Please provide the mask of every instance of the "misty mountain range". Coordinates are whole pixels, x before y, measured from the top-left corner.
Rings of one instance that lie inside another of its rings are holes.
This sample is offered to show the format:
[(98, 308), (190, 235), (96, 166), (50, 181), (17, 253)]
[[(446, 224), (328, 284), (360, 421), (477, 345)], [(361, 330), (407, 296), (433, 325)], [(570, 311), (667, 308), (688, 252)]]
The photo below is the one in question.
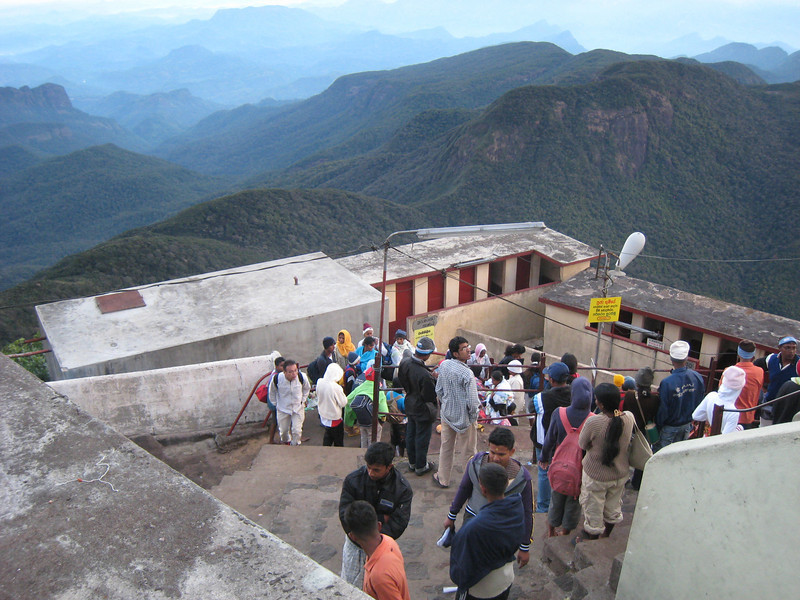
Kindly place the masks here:
[[(407, 0), (385, 5), (373, 3), (362, 5), (352, 0), (333, 12), (325, 19), (302, 9), (273, 6), (218, 10), (210, 19), (196, 19), (182, 24), (121, 24), (119, 16), (83, 21), (62, 29), (51, 26), (29, 27), (24, 32), (0, 26), (0, 86), (34, 87), (47, 82), (63, 85), (77, 108), (89, 111), (100, 98), (119, 91), (140, 95), (161, 94), (183, 89), (203, 100), (229, 107), (271, 98), (278, 100), (302, 99), (323, 91), (340, 75), (358, 72), (389, 69), (459, 54), (483, 47), (518, 41), (548, 41), (575, 55), (586, 50), (568, 31), (541, 20), (510, 32), (474, 37), (455, 37), (442, 27), (391, 34), (345, 22), (349, 10), (363, 9), (362, 19), (377, 10), (396, 27), (395, 11), (415, 9), (417, 0)], [(730, 60), (757, 65), (761, 78), (770, 83), (789, 82), (798, 69), (798, 59), (786, 67), (781, 64), (789, 57), (785, 49), (776, 46), (770, 49), (738, 49), (720, 57), (697, 58), (703, 62)], [(689, 35), (666, 56), (691, 56), (716, 50), (707, 46)], [(768, 66), (756, 56), (767, 52), (784, 60), (772, 60)]]
[[(738, 236), (757, 234), (758, 248), (769, 256), (800, 253), (791, 235), (772, 231), (776, 220), (789, 221), (798, 206), (800, 87), (800, 56), (781, 47), (730, 43), (678, 60), (604, 50), (584, 51), (569, 32), (541, 22), (513, 33), (460, 39), (439, 28), (394, 36), (332, 21), (292, 8), (221, 10), (211, 18), (184, 23), (120, 27), (115, 38), (104, 37), (87, 22), (75, 27), (83, 34), (47, 48), (26, 47), (25, 62), (0, 63), (0, 82), (15, 81), (16, 86), (0, 88), (0, 237), (0, 290), (36, 276), (0, 294), (0, 305), (41, 299), (43, 288), (65, 297), (319, 249), (327, 234), (344, 231), (336, 216), (339, 203), (353, 211), (386, 210), (373, 243), (397, 222), (409, 226), (462, 224), (476, 221), (539, 220), (592, 244), (615, 242), (596, 225), (634, 219), (657, 251), (669, 256), (672, 242), (706, 256), (739, 252)], [(793, 316), (790, 290), (798, 269), (784, 265), (724, 270), (671, 263), (649, 265), (646, 278)], [(269, 211), (288, 198), (298, 202), (285, 245), (261, 238), (287, 230), (286, 214), (248, 215), (242, 203)], [(13, 318), (0, 314), (0, 334), (21, 330)], [(32, 44), (20, 34), (0, 39), (0, 46)], [(347, 68), (347, 64), (403, 64), (393, 69)], [(494, 44), (510, 39), (547, 37), (555, 41)], [(169, 227), (150, 225), (171, 216)]]

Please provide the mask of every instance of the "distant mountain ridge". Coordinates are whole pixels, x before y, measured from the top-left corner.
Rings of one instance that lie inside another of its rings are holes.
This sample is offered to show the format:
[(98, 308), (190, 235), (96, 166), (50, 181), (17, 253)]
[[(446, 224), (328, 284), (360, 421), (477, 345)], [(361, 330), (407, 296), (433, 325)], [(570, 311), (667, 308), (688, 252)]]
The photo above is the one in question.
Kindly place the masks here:
[(132, 228), (156, 222), (202, 200), (211, 198), (227, 188), (227, 182), (198, 174), (157, 159), (122, 150), (112, 145), (91, 148), (36, 164), (0, 180), (0, 258), (0, 289), (21, 281), (63, 257), (86, 249), (117, 234)]
[(786, 83), (800, 80), (800, 50), (790, 55), (782, 48), (774, 46), (759, 48), (750, 44), (733, 42), (720, 47), (710, 52), (698, 55), (694, 58), (702, 63), (736, 62), (749, 66), (755, 67), (756, 73), (769, 83)]
[(522, 42), (489, 47), (456, 56), (387, 71), (359, 73), (341, 77), (323, 93), (277, 112), (270, 110), (260, 117), (256, 111), (229, 127), (219, 127), (203, 121), (185, 134), (169, 141), (155, 152), (158, 156), (201, 172), (246, 176), (287, 167), (293, 163), (324, 153), (326, 160), (335, 157), (347, 158), (373, 149), (390, 138), (397, 129), (421, 111), (436, 109), (466, 109), (483, 107), (513, 88), (529, 84), (562, 84), (588, 82), (608, 65), (615, 62), (645, 58), (607, 51), (594, 51), (575, 56), (551, 43)]
[(63, 154), (92, 145), (114, 143), (128, 148), (143, 150), (146, 145), (140, 138), (128, 132), (113, 120), (92, 116), (74, 108), (63, 87), (55, 84), (44, 84), (35, 88), (23, 87), (18, 89), (8, 87), (0, 88), (0, 148), (7, 146), (19, 146), (32, 152), (52, 155)]

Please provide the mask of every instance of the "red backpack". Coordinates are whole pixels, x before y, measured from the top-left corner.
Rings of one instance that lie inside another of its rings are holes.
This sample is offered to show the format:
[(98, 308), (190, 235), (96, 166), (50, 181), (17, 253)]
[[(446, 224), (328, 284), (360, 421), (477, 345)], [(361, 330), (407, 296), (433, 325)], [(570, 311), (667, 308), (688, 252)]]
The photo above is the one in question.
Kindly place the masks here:
[(567, 433), (566, 437), (556, 449), (548, 470), (548, 477), (552, 490), (567, 496), (575, 498), (579, 497), (581, 487), (583, 450), (579, 447), (579, 436), (583, 426), (590, 415), (586, 417), (579, 427), (575, 428), (571, 426), (566, 416), (565, 408), (559, 408), (559, 413), (563, 427)]

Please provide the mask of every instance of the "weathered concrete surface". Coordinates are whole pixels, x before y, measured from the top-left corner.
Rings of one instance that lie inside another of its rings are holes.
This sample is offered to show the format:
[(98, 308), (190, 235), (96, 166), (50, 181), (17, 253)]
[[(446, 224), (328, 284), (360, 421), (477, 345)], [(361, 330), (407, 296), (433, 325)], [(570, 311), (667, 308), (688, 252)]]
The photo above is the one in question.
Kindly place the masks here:
[[(311, 439), (299, 447), (265, 445), (249, 469), (223, 478), (219, 486), (210, 489), (213, 494), (336, 573), (341, 569), (341, 554), (344, 536), (338, 517), (338, 505), (343, 477), (363, 462), (363, 450), (353, 446), (358, 438), (345, 438), (346, 448), (327, 448), (316, 445), (321, 443), (321, 429), (309, 413), (303, 433)], [(443, 587), (453, 585), (449, 577), (449, 552), (435, 545), (459, 480), (459, 475), (449, 489), (436, 488), (429, 475), (422, 477), (405, 473), (405, 466), (401, 460), (397, 466), (406, 476), (414, 492), (410, 524), (398, 541), (404, 557), (411, 595), (414, 600), (453, 600), (453, 594), (443, 594)], [(529, 565), (519, 570), (510, 595), (511, 600), (537, 598), (552, 574), (539, 561), (542, 550), (542, 533), (546, 528), (544, 515), (537, 514), (535, 522), (535, 534)], [(524, 465), (533, 451), (526, 427), (519, 427), (514, 429), (518, 448), (516, 456)], [(438, 462), (439, 436), (433, 433), (429, 459)], [(479, 436), (479, 449), (487, 448), (488, 427)], [(383, 441), (389, 441), (388, 426), (383, 433)]]
[(789, 423), (765, 428), (676, 443), (660, 451), (649, 461), (645, 472), (617, 590), (618, 600), (690, 598), (700, 596), (733, 600), (756, 598), (796, 598), (798, 586), (796, 537), (792, 528), (800, 521), (800, 506), (796, 500), (800, 486), (800, 423)]
[[(452, 268), (456, 265), (475, 261), (488, 262), (504, 257), (534, 252), (564, 266), (591, 260), (597, 256), (597, 250), (564, 234), (545, 227), (540, 230), (517, 233), (474, 235), (414, 242), (396, 247), (399, 251), (390, 251), (387, 269), (387, 282)], [(335, 261), (373, 285), (382, 281), (383, 254), (381, 250), (341, 258)], [(414, 239), (410, 234), (406, 239)]]
[[(790, 319), (669, 287), (630, 277), (614, 277), (613, 285), (609, 290), (609, 296), (621, 296), (623, 309), (631, 309), (669, 321), (686, 324), (701, 331), (707, 331), (729, 337), (737, 341), (745, 338), (753, 340), (764, 349), (774, 348), (781, 337), (800, 331), (800, 322)], [(539, 298), (543, 303), (572, 308), (588, 314), (591, 297), (602, 296), (603, 279), (595, 279), (595, 270), (589, 269), (551, 287)]]
[(38, 318), (52, 353), (47, 355), (51, 379), (62, 379), (136, 371), (262, 355), (269, 349), (280, 348), (284, 355), (305, 363), (319, 355), (322, 338), (344, 328), (356, 335), (364, 321), (377, 322), (380, 312), (380, 292), (320, 252), (133, 288), (140, 293), (145, 303), (143, 307), (102, 314), (94, 297), (66, 300), (36, 307)]
[[(139, 372), (56, 381), (48, 383), (52, 388), (67, 397), (89, 413), (129, 437), (140, 434), (162, 435), (230, 427), (256, 381), (265, 374), (271, 372), (274, 359), (280, 355), (274, 351), (271, 355)], [(241, 418), (242, 423), (263, 420), (266, 414), (266, 406), (253, 397)]]
[(5, 357), (0, 357), (0, 559), (0, 598), (50, 598), (67, 599), (98, 598), (219, 598), (320, 599), (362, 598), (366, 596), (296, 550), (248, 520), (46, 386)]

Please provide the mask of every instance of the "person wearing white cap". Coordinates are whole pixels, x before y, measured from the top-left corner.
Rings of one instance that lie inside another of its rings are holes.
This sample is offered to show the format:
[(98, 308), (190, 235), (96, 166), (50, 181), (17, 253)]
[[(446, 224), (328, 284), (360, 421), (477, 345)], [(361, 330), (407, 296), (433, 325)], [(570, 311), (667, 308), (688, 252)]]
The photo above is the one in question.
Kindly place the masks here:
[(654, 445), (654, 450), (658, 450), (672, 443), (688, 439), (691, 429), (692, 413), (702, 400), (705, 394), (705, 384), (703, 378), (695, 371), (687, 368), (687, 362), (690, 345), (685, 341), (679, 340), (670, 345), (670, 356), (673, 367), (671, 374), (662, 381), (659, 387), (660, 402), (655, 421), (660, 433), (660, 440)]
[[(513, 396), (516, 407), (523, 407), (525, 406), (523, 390), (525, 386), (521, 375), (522, 371), (522, 362), (516, 359), (508, 362), (508, 369), (509, 373), (508, 382), (510, 389), (514, 392)], [(509, 407), (509, 412), (511, 412), (511, 407)]]
[[(746, 372), (739, 367), (730, 366), (723, 373), (718, 392), (709, 392), (697, 407), (692, 414), (692, 420), (708, 423), (709, 429), (713, 424), (714, 405), (721, 405), (727, 409), (735, 409), (736, 402), (746, 382)], [(725, 434), (744, 429), (739, 424), (739, 412), (724, 412), (722, 418), (721, 433)]]
[[(782, 385), (794, 376), (799, 357), (796, 353), (797, 347), (797, 339), (791, 336), (786, 336), (779, 340), (778, 344), (779, 352), (770, 354), (766, 359), (767, 369), (769, 377), (769, 384), (764, 399), (764, 403), (776, 398)], [(773, 406), (769, 405), (761, 408), (761, 426), (771, 425), (773, 421)]]

